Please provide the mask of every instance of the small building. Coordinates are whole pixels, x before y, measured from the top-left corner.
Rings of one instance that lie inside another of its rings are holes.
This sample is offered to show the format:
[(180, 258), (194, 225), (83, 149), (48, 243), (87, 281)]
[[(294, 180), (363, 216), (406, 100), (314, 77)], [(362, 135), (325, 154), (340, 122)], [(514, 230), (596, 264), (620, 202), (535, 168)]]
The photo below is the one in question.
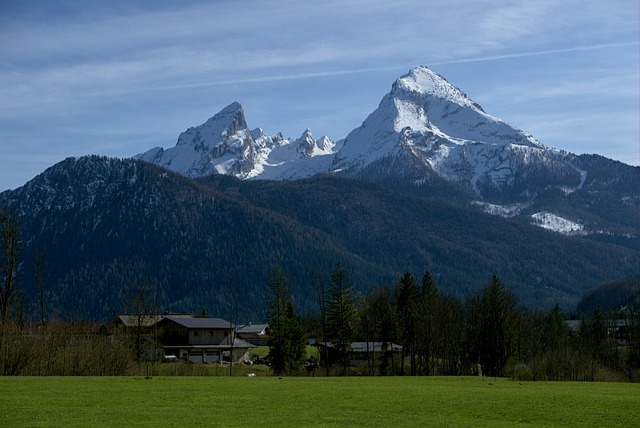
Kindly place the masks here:
[(164, 316), (158, 323), (161, 333), (161, 340), (165, 356), (173, 356), (177, 358), (182, 358), (195, 363), (212, 363), (225, 361), (236, 362), (250, 358), (248, 352), (254, 345), (237, 337), (234, 325), (228, 321), (218, 318), (204, 318)]
[[(387, 343), (383, 349), (383, 342), (352, 342), (349, 354), (350, 366), (360, 366), (365, 365), (370, 361), (378, 361), (386, 353), (400, 353), (402, 350), (402, 346), (394, 343)], [(339, 358), (338, 352), (335, 346), (332, 342), (315, 342), (313, 346), (318, 347), (320, 352), (320, 359), (323, 360), (328, 353), (329, 365), (333, 365)]]
[(268, 324), (253, 324), (252, 323), (242, 326), (238, 326), (236, 330), (237, 337), (256, 346), (266, 346), (269, 344), (270, 336), (270, 330)]

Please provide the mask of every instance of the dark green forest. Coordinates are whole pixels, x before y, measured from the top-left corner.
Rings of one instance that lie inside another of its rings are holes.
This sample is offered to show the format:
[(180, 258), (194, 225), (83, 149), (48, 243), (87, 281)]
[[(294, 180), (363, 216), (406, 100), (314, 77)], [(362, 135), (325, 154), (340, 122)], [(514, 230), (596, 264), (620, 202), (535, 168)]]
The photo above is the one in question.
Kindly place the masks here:
[[(225, 313), (230, 298), (237, 302), (239, 320), (248, 321), (266, 320), (265, 299), (271, 266), (281, 266), (288, 276), (294, 306), (300, 314), (313, 308), (315, 284), (339, 262), (349, 269), (356, 291), (365, 294), (379, 286), (392, 284), (403, 272), (430, 271), (443, 293), (460, 299), (481, 289), (481, 279), (498, 273), (522, 306), (533, 309), (548, 308), (558, 303), (563, 310), (572, 311), (584, 291), (605, 281), (639, 273), (640, 257), (635, 237), (608, 239), (598, 235), (568, 237), (513, 220), (487, 215), (463, 204), (446, 204), (442, 199), (412, 196), (374, 184), (334, 177), (320, 177), (288, 182), (242, 181), (226, 176), (213, 176), (194, 181), (142, 162), (92, 156), (64, 160), (19, 189), (0, 194), (0, 206), (17, 216), (22, 247), (16, 279), (16, 297), (22, 300), (21, 312), (25, 318), (36, 319), (41, 311), (37, 296), (42, 292), (47, 317), (68, 320), (108, 320), (123, 309), (123, 303), (142, 279), (153, 285), (159, 308), (163, 311)], [(33, 271), (38, 254), (44, 262), (41, 291)]]
[[(480, 289), (461, 299), (441, 293), (436, 280), (427, 271), (420, 278), (406, 271), (393, 285), (376, 287), (364, 296), (349, 288), (349, 272), (338, 263), (322, 287), (316, 310), (303, 317), (307, 328), (320, 343), (333, 342), (334, 357), (321, 353), (318, 373), (329, 375), (401, 375), (420, 376), (443, 375), (478, 375), (494, 377), (508, 377), (519, 380), (586, 381), (640, 381), (640, 306), (636, 305), (605, 311), (598, 306), (591, 312), (573, 320), (556, 305), (550, 308), (533, 310), (522, 307), (498, 275), (491, 276)], [(381, 344), (381, 351), (366, 353), (366, 364), (351, 365), (350, 344), (356, 341)], [(284, 340), (280, 334), (287, 327), (279, 327), (272, 334), (276, 342)], [(290, 319), (291, 326), (296, 326), (299, 319)], [(392, 352), (400, 344), (401, 352)]]

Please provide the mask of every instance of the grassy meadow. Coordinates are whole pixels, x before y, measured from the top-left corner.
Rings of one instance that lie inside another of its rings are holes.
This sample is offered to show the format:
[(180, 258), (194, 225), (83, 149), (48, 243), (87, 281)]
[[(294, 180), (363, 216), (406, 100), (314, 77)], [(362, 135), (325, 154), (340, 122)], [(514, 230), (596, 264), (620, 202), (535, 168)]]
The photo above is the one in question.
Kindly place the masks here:
[(347, 378), (209, 377), (160, 377), (148, 379), (141, 377), (0, 377), (0, 427), (91, 426), (236, 426), (240, 427), (273, 426), (360, 426), (364, 427), (383, 426), (397, 427), (418, 426), (595, 426), (620, 427), (637, 426), (640, 421), (640, 385), (625, 383), (516, 382), (504, 379), (437, 377), (351, 377)]

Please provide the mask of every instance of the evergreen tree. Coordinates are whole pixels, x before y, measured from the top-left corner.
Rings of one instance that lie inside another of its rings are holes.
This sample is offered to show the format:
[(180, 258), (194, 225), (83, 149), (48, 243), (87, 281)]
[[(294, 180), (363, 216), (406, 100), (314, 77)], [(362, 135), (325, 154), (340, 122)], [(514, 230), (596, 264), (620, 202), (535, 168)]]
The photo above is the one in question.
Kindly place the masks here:
[(615, 343), (609, 338), (607, 330), (607, 320), (599, 305), (593, 312), (593, 316), (589, 319), (584, 319), (580, 324), (579, 337), (583, 355), (587, 355), (591, 358), (588, 363), (591, 379), (595, 378), (596, 371), (600, 365), (607, 365), (616, 369), (617, 361), (615, 353)]
[(294, 375), (300, 373), (303, 368), (306, 355), (306, 335), (300, 320), (297, 316), (284, 274), (280, 268), (275, 268), (272, 272), (269, 285), (270, 293), (268, 300), (268, 314), (271, 331), (271, 338), (269, 343), (271, 363), (274, 373), (279, 375), (284, 374)]
[(564, 316), (557, 302), (550, 314), (546, 317), (545, 336), (545, 350), (553, 350), (561, 348), (564, 343), (566, 335), (566, 329)]
[(417, 346), (421, 354), (421, 373), (428, 375), (434, 371), (433, 366), (435, 364), (436, 344), (435, 333), (437, 329), (436, 324), (445, 316), (439, 312), (442, 305), (442, 300), (435, 280), (428, 271), (423, 276), (420, 290), (419, 305), (418, 329)]
[(418, 313), (418, 302), (419, 292), (417, 284), (413, 276), (409, 273), (405, 273), (401, 279), (399, 284), (397, 301), (400, 326), (402, 351), (401, 356), (401, 374), (403, 374), (405, 357), (408, 355), (410, 360), (410, 365), (411, 375), (416, 375), (416, 352)]
[(503, 286), (499, 277), (493, 275), (492, 279), (472, 302), (472, 311), (475, 327), (475, 350), (484, 375), (491, 376), (502, 376), (505, 365), (512, 354), (513, 338), (513, 328), (515, 304), (512, 294)]
[(329, 336), (333, 344), (333, 346), (339, 358), (343, 362), (344, 373), (346, 376), (349, 359), (349, 353), (355, 336), (356, 326), (356, 303), (355, 290), (348, 270), (343, 267), (338, 263), (332, 272), (331, 275), (328, 293), (329, 300), (327, 306), (327, 316), (329, 327)]
[(371, 291), (367, 298), (372, 315), (372, 321), (374, 334), (381, 343), (381, 351), (382, 353), (379, 366), (380, 368), (380, 375), (391, 375), (395, 374), (394, 350), (392, 348), (392, 344), (398, 342), (397, 335), (398, 328), (396, 306), (393, 297), (393, 290), (389, 287), (377, 287)]
[(283, 332), (285, 348), (285, 373), (291, 375), (299, 374), (303, 371), (306, 357), (306, 350), (307, 338), (306, 333), (299, 318), (296, 313), (292, 300), (289, 299), (286, 306), (285, 319), (285, 332)]

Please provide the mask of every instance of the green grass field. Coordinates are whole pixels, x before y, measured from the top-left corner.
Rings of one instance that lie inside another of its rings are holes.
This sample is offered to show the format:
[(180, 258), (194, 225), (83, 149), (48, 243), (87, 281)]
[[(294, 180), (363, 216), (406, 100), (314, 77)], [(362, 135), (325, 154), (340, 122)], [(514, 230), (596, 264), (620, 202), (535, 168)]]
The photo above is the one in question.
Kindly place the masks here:
[(156, 377), (151, 379), (127, 377), (0, 377), (0, 427), (77, 426), (153, 426), (157, 427), (180, 426), (277, 426), (281, 427), (322, 426), (402, 427), (413, 426), (588, 426), (627, 427), (640, 425), (640, 384), (517, 382), (502, 379), (407, 377), (294, 378), (262, 377)]

